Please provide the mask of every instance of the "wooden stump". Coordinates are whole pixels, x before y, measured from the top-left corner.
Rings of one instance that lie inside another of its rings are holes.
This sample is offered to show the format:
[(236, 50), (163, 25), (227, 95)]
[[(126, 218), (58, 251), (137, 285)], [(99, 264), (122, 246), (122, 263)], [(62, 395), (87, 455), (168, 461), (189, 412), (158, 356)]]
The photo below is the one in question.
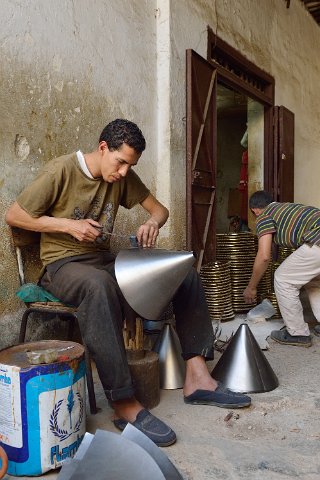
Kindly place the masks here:
[(157, 353), (150, 351), (144, 350), (144, 341), (143, 324), (141, 318), (135, 318), (134, 329), (132, 326), (132, 316), (129, 321), (126, 318), (125, 326), (123, 332), (125, 346), (127, 355), (128, 363), (133, 382), (135, 389), (135, 395), (137, 399), (145, 408), (150, 409), (158, 405), (160, 401), (160, 385), (159, 358)]

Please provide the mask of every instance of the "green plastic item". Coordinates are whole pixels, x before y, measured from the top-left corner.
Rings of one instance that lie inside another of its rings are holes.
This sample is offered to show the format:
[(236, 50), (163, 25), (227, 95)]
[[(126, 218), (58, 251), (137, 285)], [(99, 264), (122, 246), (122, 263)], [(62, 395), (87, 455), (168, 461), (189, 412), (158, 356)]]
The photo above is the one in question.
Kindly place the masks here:
[(37, 302), (60, 302), (60, 300), (58, 299), (49, 292), (44, 289), (44, 288), (33, 283), (26, 283), (20, 287), (16, 294), (22, 301), (26, 303)]

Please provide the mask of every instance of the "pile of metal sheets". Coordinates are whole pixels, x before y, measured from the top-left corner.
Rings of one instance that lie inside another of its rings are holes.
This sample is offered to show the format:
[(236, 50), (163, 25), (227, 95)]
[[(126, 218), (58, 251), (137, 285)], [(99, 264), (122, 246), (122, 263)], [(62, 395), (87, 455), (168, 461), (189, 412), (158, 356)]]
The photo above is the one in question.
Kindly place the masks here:
[(234, 312), (239, 313), (248, 311), (256, 305), (256, 301), (250, 304), (245, 304), (243, 296), (243, 292), (247, 286), (250, 279), (255, 258), (256, 252), (256, 236), (249, 232), (243, 232), (239, 233), (223, 233), (217, 234), (217, 261), (228, 261), (230, 264), (231, 278), (232, 304)]
[(108, 479), (117, 480), (183, 480), (183, 477), (173, 464), (161, 449), (154, 444), (149, 438), (129, 423), (128, 423), (121, 435), (111, 432), (98, 429), (94, 435), (86, 433), (74, 458), (67, 458), (64, 462), (59, 474), (56, 480), (86, 480), (90, 479), (99, 480), (104, 480)]
[(217, 321), (225, 321), (233, 319), (235, 315), (232, 304), (231, 276), (230, 267), (230, 263), (226, 261), (222, 261), (220, 262), (213, 262), (202, 267), (200, 273), (205, 293), (211, 319)]

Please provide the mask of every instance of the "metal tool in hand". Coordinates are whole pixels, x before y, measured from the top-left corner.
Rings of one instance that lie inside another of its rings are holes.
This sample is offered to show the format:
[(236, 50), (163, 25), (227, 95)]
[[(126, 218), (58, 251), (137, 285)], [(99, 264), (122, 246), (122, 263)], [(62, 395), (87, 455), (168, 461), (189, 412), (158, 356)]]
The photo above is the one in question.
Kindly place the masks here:
[[(132, 234), (130, 235), (129, 236), (129, 240), (131, 247), (139, 247), (138, 239), (137, 239), (136, 235)], [(103, 232), (103, 234), (120, 238), (124, 238), (128, 239), (128, 235), (113, 233), (115, 232)], [(94, 227), (100, 229), (104, 228), (102, 226), (100, 226), (102, 227)]]

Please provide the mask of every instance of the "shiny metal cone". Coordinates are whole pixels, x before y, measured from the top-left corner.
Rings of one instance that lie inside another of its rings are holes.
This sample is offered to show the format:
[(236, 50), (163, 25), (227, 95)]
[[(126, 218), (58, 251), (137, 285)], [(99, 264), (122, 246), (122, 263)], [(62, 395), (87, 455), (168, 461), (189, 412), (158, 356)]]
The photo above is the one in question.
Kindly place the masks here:
[(116, 258), (115, 265), (115, 273), (120, 288), (126, 300), (136, 313), (142, 317), (149, 320), (158, 320), (179, 287), (187, 275), (195, 260), (193, 253), (184, 251), (170, 251), (162, 249), (150, 248), (131, 248), (120, 251)]
[(240, 325), (230, 343), (216, 365), (211, 374), (213, 378), (222, 382), (228, 388), (233, 391), (240, 392), (253, 393), (266, 392), (275, 389), (279, 384), (278, 380), (269, 363), (259, 346), (248, 325), (244, 323)]
[(153, 348), (153, 351), (157, 352), (159, 356), (160, 384), (160, 388), (165, 389), (175, 389), (182, 388), (185, 380), (185, 363), (181, 355), (181, 345), (177, 334), (171, 324), (167, 323), (166, 322), (160, 335)]

